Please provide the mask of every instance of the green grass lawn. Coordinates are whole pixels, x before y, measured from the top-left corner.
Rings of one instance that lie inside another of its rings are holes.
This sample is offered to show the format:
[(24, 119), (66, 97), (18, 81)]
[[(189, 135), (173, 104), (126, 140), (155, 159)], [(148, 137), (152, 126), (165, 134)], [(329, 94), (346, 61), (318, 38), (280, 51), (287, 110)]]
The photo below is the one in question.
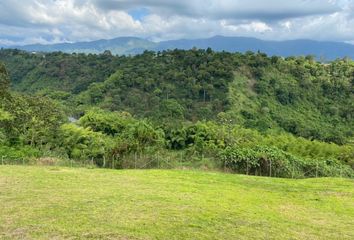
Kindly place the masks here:
[(354, 239), (354, 180), (332, 178), (299, 180), (267, 178), (194, 171), (170, 170), (121, 170), (9, 166), (0, 166), (0, 239), (312, 239)]

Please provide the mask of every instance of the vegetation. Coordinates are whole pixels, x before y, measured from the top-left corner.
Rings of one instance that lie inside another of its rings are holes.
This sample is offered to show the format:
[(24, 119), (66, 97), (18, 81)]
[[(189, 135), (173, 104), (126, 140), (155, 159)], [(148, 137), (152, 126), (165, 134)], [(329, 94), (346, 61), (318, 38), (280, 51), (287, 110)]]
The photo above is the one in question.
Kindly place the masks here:
[(352, 224), (354, 213), (353, 201), (354, 195), (354, 184), (353, 180), (328, 178), (299, 180), (267, 178), (194, 171), (169, 170), (117, 171), (94, 169), (48, 167), (30, 167), (0, 166), (0, 200), (1, 204), (0, 219), (0, 239), (61, 239), (66, 238), (91, 239), (270, 239), (353, 239), (354, 235)]
[(348, 142), (353, 135), (353, 85), (354, 63), (347, 59), (334, 61), (328, 64), (317, 62), (310, 57), (291, 57), (284, 59), (277, 57), (268, 57), (264, 54), (249, 52), (245, 54), (216, 53), (209, 49), (204, 50), (149, 52), (134, 57), (116, 56), (109, 54), (92, 55), (55, 53), (41, 54), (32, 54), (16, 50), (0, 50), (0, 60), (4, 61), (10, 73), (13, 88), (20, 91), (33, 92), (64, 102), (67, 107), (70, 102), (70, 113), (80, 116), (85, 109), (94, 106), (113, 111), (126, 111), (138, 117), (147, 117), (160, 123), (163, 118), (167, 122), (171, 120), (216, 120), (217, 113), (224, 112), (234, 123), (262, 131), (273, 129), (280, 129), (307, 138), (342, 144)]
[(269, 57), (261, 53), (235, 54), (194, 49), (187, 51), (179, 50), (159, 52), (148, 52), (132, 57), (114, 56), (108, 52), (98, 55), (52, 53), (44, 54), (40, 53), (32, 54), (16, 50), (0, 50), (0, 56), (9, 70), (0, 64), (1, 103), (0, 110), (0, 154), (7, 163), (15, 163), (21, 157), (23, 162), (31, 162), (35, 159), (50, 157), (61, 159), (63, 163), (81, 163), (87, 161), (101, 167), (112, 168), (130, 168), (183, 167), (216, 169), (254, 175), (295, 178), (328, 176), (337, 177), (354, 177), (354, 159), (353, 133), (354, 129), (354, 97), (353, 92), (354, 62), (347, 59), (337, 60), (327, 64), (317, 62), (311, 57)]

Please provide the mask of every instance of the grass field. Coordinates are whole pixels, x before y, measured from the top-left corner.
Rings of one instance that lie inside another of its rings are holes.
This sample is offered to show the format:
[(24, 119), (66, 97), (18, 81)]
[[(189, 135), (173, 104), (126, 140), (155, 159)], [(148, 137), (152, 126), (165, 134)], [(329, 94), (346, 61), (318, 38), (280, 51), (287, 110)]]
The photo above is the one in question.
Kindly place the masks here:
[(265, 178), (206, 172), (169, 170), (117, 170), (44, 167), (0, 166), (0, 239), (312, 239), (354, 239), (354, 181), (346, 179), (312, 179), (300, 180)]

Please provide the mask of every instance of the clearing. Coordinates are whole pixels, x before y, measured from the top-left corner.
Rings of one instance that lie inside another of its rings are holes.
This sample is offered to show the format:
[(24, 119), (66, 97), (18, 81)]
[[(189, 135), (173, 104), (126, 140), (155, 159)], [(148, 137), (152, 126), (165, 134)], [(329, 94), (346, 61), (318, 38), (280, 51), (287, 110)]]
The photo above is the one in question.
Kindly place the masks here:
[(354, 181), (349, 179), (338, 179), (330, 178), (297, 180), (256, 177), (212, 172), (173, 170), (116, 170), (50, 167), (8, 166), (0, 166), (0, 239), (216, 239), (354, 239)]

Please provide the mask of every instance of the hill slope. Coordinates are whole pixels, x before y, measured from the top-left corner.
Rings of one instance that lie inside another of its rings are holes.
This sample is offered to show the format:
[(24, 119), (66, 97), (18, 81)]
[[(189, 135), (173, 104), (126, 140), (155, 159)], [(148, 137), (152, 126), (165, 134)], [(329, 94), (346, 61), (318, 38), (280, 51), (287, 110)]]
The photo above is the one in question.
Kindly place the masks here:
[(25, 92), (46, 95), (60, 101), (65, 105), (70, 105), (72, 110), (79, 115), (87, 108), (94, 106), (114, 111), (127, 111), (139, 117), (146, 117), (161, 123), (175, 121), (220, 120), (220, 114), (226, 113), (226, 118), (234, 123), (264, 131), (271, 129), (282, 129), (293, 134), (311, 139), (318, 139), (342, 144), (353, 137), (354, 98), (353, 89), (354, 61), (340, 60), (325, 65), (315, 61), (311, 58), (291, 57), (284, 59), (277, 57), (268, 57), (262, 53), (233, 54), (225, 52), (214, 52), (210, 50), (177, 50), (160, 53), (149, 52), (131, 57), (119, 56), (52, 53), (48, 54), (33, 54), (12, 50), (1, 50), (0, 60), (4, 61), (10, 73), (14, 89)]
[(183, 49), (187, 50), (195, 47), (201, 49), (206, 49), (209, 47), (216, 51), (238, 52), (255, 51), (253, 52), (261, 51), (269, 55), (288, 56), (297, 56), (314, 55), (319, 59), (332, 60), (338, 58), (349, 57), (354, 59), (354, 45), (340, 42), (324, 42), (309, 40), (273, 41), (267, 41), (254, 38), (240, 37), (234, 37), (214, 36), (216, 37), (201, 39), (182, 39), (169, 41), (153, 42), (148, 40), (132, 37), (124, 37), (107, 40), (101, 40), (89, 42), (66, 43), (47, 45), (38, 44), (22, 46), (11, 46), (11, 48), (16, 48), (28, 51), (36, 51), (47, 52), (60, 51), (70, 53), (76, 52), (79, 53), (101, 53), (108, 49), (114, 54), (139, 54), (146, 50), (150, 50), (159, 51), (173, 49)]
[(0, 238), (9, 239), (60, 239), (64, 238), (107, 239), (279, 239), (354, 239), (354, 232), (352, 226), (354, 215), (354, 181), (345, 179), (319, 179), (297, 180), (274, 179), (223, 174), (186, 171), (115, 171), (111, 170), (25, 167), (0, 166), (0, 200), (1, 204), (0, 219)]
[(240, 37), (232, 37), (216, 36), (211, 38), (190, 40), (186, 39), (172, 41), (160, 42), (157, 48), (158, 50), (175, 49), (190, 49), (194, 47), (202, 49), (206, 49), (209, 47), (216, 51), (239, 52), (246, 53), (244, 52), (251, 51), (256, 52), (258, 51), (263, 52), (269, 55), (273, 55), (286, 57), (291, 56), (300, 56), (313, 55), (320, 59), (321, 58), (328, 60), (332, 60), (337, 58), (348, 57), (354, 59), (354, 45), (337, 42), (324, 42), (309, 40), (274, 41), (267, 41), (254, 38)]
[(157, 44), (150, 41), (139, 38), (131, 37), (122, 37), (113, 39), (105, 40), (104, 39), (95, 41), (87, 42), (65, 43), (56, 44), (48, 45), (39, 44), (20, 46), (14, 46), (13, 48), (21, 49), (26, 51), (52, 52), (59, 51), (69, 53), (102, 53), (106, 50), (110, 50), (114, 54), (135, 54), (143, 52), (144, 50), (154, 48)]

